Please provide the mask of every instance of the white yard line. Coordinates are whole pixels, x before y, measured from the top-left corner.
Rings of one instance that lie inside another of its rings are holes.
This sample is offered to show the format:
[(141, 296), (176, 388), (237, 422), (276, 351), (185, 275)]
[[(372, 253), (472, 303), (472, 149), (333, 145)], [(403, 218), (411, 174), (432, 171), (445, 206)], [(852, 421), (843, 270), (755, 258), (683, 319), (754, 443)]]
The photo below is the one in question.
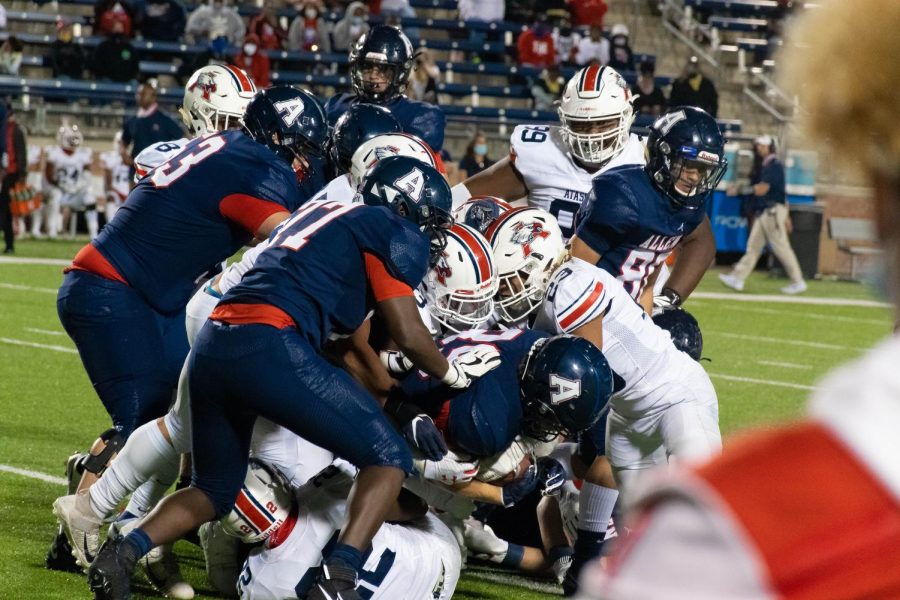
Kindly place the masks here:
[(814, 368), (809, 365), (795, 363), (776, 361), (760, 360), (755, 361), (762, 365), (793, 369), (802, 369), (806, 370)]
[(693, 292), (689, 298), (720, 300), (725, 300), (741, 302), (766, 302), (792, 304), (800, 304), (834, 306), (849, 306), (873, 308), (893, 308), (892, 304), (870, 300), (813, 297), (778, 295), (749, 294), (735, 293)]
[(749, 383), (781, 387), (811, 391), (816, 391), (822, 388), (817, 387), (780, 381), (744, 377), (713, 373), (708, 373), (711, 378), (744, 383)]
[(60, 331), (56, 330), (49, 330), (29, 327), (25, 327), (23, 330), (44, 335), (61, 336), (65, 335), (65, 332)]
[(0, 472), (5, 472), (43, 481), (60, 485), (67, 485), (67, 480), (63, 478), (50, 475), (41, 472), (15, 467), (10, 465), (0, 464)]
[[(839, 322), (856, 323), (891, 328), (893, 325), (889, 318), (881, 319), (869, 319), (825, 314), (806, 311), (796, 311), (746, 306), (746, 302), (744, 305), (724, 305), (729, 309), (741, 312), (774, 315), (786, 315), (796, 318), (805, 318)], [(700, 306), (711, 306), (708, 302), (700, 301), (692, 304)], [(717, 303), (716, 308), (722, 308), (723, 304)]]
[(17, 264), (21, 265), (28, 264), (44, 265), (67, 266), (73, 263), (71, 259), (34, 258), (22, 257), (4, 257), (0, 256), (0, 264)]
[[(463, 571), (462, 575), (472, 578), (499, 584), (519, 587), (546, 594), (560, 595), (561, 587), (549, 582), (539, 581), (517, 575), (512, 572), (505, 572), (484, 568), (479, 565), (470, 567)], [(514, 597), (513, 593), (510, 597)]]
[(44, 349), (61, 352), (77, 354), (77, 350), (73, 348), (55, 345), (44, 344), (9, 338), (4, 337), (0, 337), (0, 342), (8, 344)]
[(772, 337), (730, 333), (728, 332), (708, 331), (705, 335), (726, 337), (736, 339), (766, 342), (821, 349), (846, 351), (845, 350), (861, 352), (867, 350), (867, 348), (855, 347), (833, 344), (795, 340), (790, 340)]
[(37, 287), (18, 284), (4, 283), (0, 283), (0, 288), (23, 291), (29, 291), (56, 295), (58, 292), (58, 288), (51, 288)]

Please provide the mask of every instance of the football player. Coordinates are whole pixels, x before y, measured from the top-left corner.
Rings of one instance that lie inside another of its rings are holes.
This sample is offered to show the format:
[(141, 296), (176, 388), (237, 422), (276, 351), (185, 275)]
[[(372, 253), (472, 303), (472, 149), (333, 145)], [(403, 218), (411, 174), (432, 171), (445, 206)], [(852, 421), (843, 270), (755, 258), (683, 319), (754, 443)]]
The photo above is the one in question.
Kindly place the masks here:
[[(66, 274), (56, 302), (61, 321), (75, 343), (90, 378), (112, 420), (114, 427), (103, 434), (81, 466), (86, 474), (81, 483), (83, 489), (93, 483), (130, 433), (138, 426), (165, 413), (188, 349), (183, 312), (199, 277), (254, 238), (263, 239), (301, 202), (295, 169), (301, 169), (305, 155), (317, 153), (325, 141), (327, 125), (320, 105), (311, 94), (289, 87), (275, 87), (258, 94), (247, 109), (243, 131), (230, 131), (195, 139), (182, 152), (141, 180), (115, 218), (93, 242), (80, 250)], [(89, 563), (97, 547), (83, 547), (78, 562)]]
[(640, 137), (629, 134), (634, 117), (631, 93), (623, 78), (611, 67), (589, 66), (578, 71), (566, 85), (559, 108), (560, 126), (519, 125), (515, 128), (510, 138), (510, 154), (488, 169), (454, 186), (454, 207), (472, 196), (489, 195), (512, 201), (527, 197), (529, 206), (548, 211), (556, 217), (566, 239), (574, 233), (574, 218), (582, 202), (590, 193), (592, 180), (597, 174), (619, 166), (632, 164), (643, 165), (645, 150)]
[(421, 138), (437, 153), (443, 148), (445, 116), (439, 107), (423, 102), (410, 100), (403, 94), (408, 84), (414, 61), (414, 52), (408, 37), (397, 28), (386, 25), (377, 25), (359, 38), (350, 51), (349, 59), (352, 94), (346, 93), (334, 96), (326, 103), (325, 108), (329, 121), (332, 125), (352, 106), (359, 103), (377, 104), (388, 109), (402, 126), (403, 131)]
[(646, 166), (632, 165), (606, 171), (593, 180), (592, 196), (580, 207), (575, 235), (571, 242), (572, 255), (599, 266), (619, 279), (628, 293), (650, 313), (654, 304), (653, 289), (661, 265), (676, 246), (682, 245), (681, 254), (657, 304), (665, 307), (678, 306), (693, 291), (714, 256), (715, 247), (708, 216), (703, 209), (707, 198), (719, 183), (727, 167), (724, 151), (724, 139), (714, 119), (699, 108), (678, 107), (669, 110), (652, 125), (648, 139), (649, 160)]
[[(154, 546), (172, 541), (200, 524), (230, 512), (246, 473), (248, 445), (257, 414), (287, 427), (309, 441), (347, 458), (360, 468), (346, 526), (318, 572), (308, 598), (321, 600), (338, 596), (353, 600), (363, 552), (382, 523), (413, 463), (408, 447), (387, 419), (377, 401), (345, 371), (331, 364), (321, 355), (323, 343), (333, 336), (352, 336), (374, 311), (384, 321), (389, 334), (416, 365), (453, 388), (467, 387), (473, 379), (496, 367), (499, 359), (494, 349), (478, 348), (448, 361), (437, 349), (417, 313), (411, 290), (419, 284), (434, 256), (443, 249), (445, 230), (450, 226), (450, 190), (440, 173), (414, 159), (396, 156), (381, 160), (369, 174), (360, 192), (365, 204), (309, 203), (292, 215), (258, 257), (253, 269), (225, 295), (197, 336), (188, 366), (191, 401), (194, 471), (193, 485), (166, 498), (146, 520), (122, 540), (108, 540), (88, 571), (91, 587), (100, 598), (127, 598), (134, 564)], [(360, 345), (361, 355), (372, 348)]]
[[(69, 223), (69, 236), (74, 238), (78, 218), (73, 213), (84, 212), (91, 240), (98, 234), (98, 222), (96, 210), (96, 201), (91, 192), (92, 180), (90, 170), (93, 160), (92, 149), (83, 146), (83, 134), (76, 124), (64, 124), (59, 129), (57, 135), (57, 146), (50, 147), (47, 153), (45, 167), (46, 179), (49, 185), (49, 195), (48, 235), (52, 238), (56, 238), (59, 228), (60, 218), (63, 225)], [(61, 208), (62, 214), (57, 213)]]
[[(265, 542), (250, 552), (237, 583), (238, 593), (243, 600), (279, 600), (305, 597), (313, 584), (317, 568), (329, 547), (335, 543), (346, 516), (348, 496), (357, 470), (344, 461), (337, 460), (300, 489), (291, 489), (278, 474), (260, 473), (267, 465), (252, 462), (236, 507), (223, 521), (237, 524), (245, 541)], [(399, 498), (391, 509), (390, 523), (384, 523), (375, 535), (360, 575), (357, 588), (360, 594), (372, 599), (419, 598), (449, 599), (453, 596), (461, 566), (460, 551), (450, 531), (433, 513), (423, 513), (421, 502), (401, 502)], [(256, 507), (266, 507), (266, 512)]]
[(130, 168), (125, 160), (128, 151), (122, 143), (122, 134), (119, 130), (114, 137), (113, 148), (100, 154), (100, 159), (104, 172), (104, 189), (106, 197), (105, 216), (107, 222), (111, 221), (116, 212), (125, 200), (130, 192), (131, 186)]

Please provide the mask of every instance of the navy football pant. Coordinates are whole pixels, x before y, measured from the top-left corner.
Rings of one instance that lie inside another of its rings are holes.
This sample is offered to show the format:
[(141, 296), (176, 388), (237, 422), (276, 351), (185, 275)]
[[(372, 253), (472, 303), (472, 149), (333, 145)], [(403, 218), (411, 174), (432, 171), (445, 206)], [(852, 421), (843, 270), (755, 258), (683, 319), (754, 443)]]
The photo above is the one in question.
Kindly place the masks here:
[(162, 315), (151, 308), (135, 290), (126, 285), (83, 271), (71, 271), (65, 275), (57, 300), (58, 315), (65, 330), (75, 343), (91, 382), (115, 425), (127, 436), (140, 425), (165, 414), (171, 402), (181, 368), (189, 349), (186, 336), (184, 311), (171, 315)]
[(408, 473), (412, 471), (412, 458), (408, 446), (386, 417), (378, 402), (346, 372), (326, 361), (295, 327), (277, 329), (267, 325), (225, 325), (209, 320), (197, 334), (188, 363), (192, 425), (193, 485), (206, 493), (214, 505), (218, 517), (230, 511), (246, 476), (250, 441), (256, 417), (261, 416), (287, 428), (314, 444), (331, 451), (360, 468), (373, 465), (396, 467)]

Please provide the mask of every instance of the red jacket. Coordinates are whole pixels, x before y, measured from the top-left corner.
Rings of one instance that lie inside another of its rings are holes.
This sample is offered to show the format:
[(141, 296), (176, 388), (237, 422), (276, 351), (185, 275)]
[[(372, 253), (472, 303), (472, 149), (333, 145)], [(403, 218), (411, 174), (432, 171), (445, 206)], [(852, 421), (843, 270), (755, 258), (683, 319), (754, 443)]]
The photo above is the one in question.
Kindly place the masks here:
[(582, 26), (589, 26), (595, 24), (602, 26), (605, 14), (608, 10), (608, 6), (604, 0), (568, 0), (569, 8), (573, 18), (573, 25), (577, 27)]
[(547, 67), (556, 63), (555, 50), (552, 34), (548, 32), (544, 37), (537, 38), (533, 30), (529, 29), (520, 34), (517, 43), (519, 63), (525, 65), (531, 65), (539, 67)]

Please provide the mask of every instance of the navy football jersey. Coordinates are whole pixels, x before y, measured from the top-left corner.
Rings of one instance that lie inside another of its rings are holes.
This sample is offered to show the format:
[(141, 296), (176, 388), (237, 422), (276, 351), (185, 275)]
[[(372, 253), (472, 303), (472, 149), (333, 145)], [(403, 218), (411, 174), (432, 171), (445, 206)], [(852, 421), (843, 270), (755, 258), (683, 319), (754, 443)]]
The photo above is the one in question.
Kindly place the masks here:
[(622, 282), (625, 289), (634, 299), (638, 299), (650, 276), (685, 236), (690, 234), (706, 217), (705, 210), (684, 208), (677, 205), (654, 187), (643, 166), (633, 165), (610, 170), (595, 178), (590, 196), (582, 205), (576, 218), (576, 235), (602, 257), (597, 264)]
[(220, 304), (268, 304), (279, 308), (290, 316), (302, 334), (318, 349), (331, 335), (351, 335), (367, 318), (376, 301), (368, 274), (371, 261), (376, 260), (391, 278), (409, 286), (411, 295), (426, 273), (429, 262), (429, 239), (413, 224), (382, 207), (334, 202), (310, 201), (298, 210), (272, 233), (266, 249), (259, 254), (252, 269), (245, 274), (240, 282), (225, 294)]
[[(403, 132), (417, 136), (429, 145), (434, 152), (439, 152), (443, 147), (445, 124), (445, 115), (439, 107), (428, 103), (408, 99), (404, 96), (399, 96), (381, 105), (389, 110), (401, 125)], [(351, 105), (360, 101), (356, 95), (346, 93), (332, 96), (325, 105), (325, 111), (330, 125), (333, 126), (340, 116), (344, 114)]]
[(265, 203), (275, 203), (290, 213), (300, 205), (300, 197), (295, 174), (288, 164), (264, 146), (237, 130), (195, 138), (179, 153), (144, 177), (92, 244), (154, 309), (166, 313), (177, 312), (186, 305), (200, 277), (210, 268), (226, 259), (252, 239), (254, 233), (222, 213), (253, 200), (258, 200), (249, 211), (257, 214), (240, 214), (245, 223), (258, 221), (257, 227), (272, 209)]
[(528, 329), (510, 329), (501, 331), (471, 331), (448, 337), (440, 342), (440, 351), (450, 360), (462, 352), (477, 346), (492, 346), (497, 348), (501, 357), (500, 366), (477, 379), (467, 389), (455, 390), (419, 371), (412, 372), (402, 380), (401, 387), (410, 400), (431, 414), (453, 447), (478, 457), (487, 457), (505, 450), (521, 431), (522, 409), (518, 370), (520, 364), (536, 341), (550, 334)]

